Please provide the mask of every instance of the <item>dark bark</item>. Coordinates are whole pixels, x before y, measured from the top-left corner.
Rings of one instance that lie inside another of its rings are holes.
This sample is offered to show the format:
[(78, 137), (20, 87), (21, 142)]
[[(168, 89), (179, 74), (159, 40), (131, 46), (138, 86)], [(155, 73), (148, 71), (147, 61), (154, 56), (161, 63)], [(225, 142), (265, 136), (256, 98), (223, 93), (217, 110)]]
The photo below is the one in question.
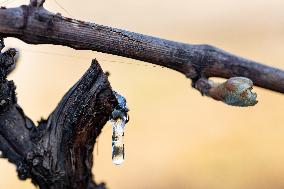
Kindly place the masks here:
[(9, 53), (11, 50), (0, 54), (1, 61), (0, 66), (1, 72), (0, 76), (1, 80), (0, 85), (0, 149), (4, 157), (17, 166), (18, 175), (20, 179), (24, 179), (31, 178), (33, 183), (44, 189), (59, 189), (72, 188), (76, 189), (95, 188), (104, 188), (104, 184), (98, 185), (93, 181), (92, 174), (93, 157), (92, 153), (96, 138), (100, 134), (101, 130), (109, 118), (117, 102), (106, 76), (96, 60), (93, 60), (92, 65), (79, 81), (69, 90), (52, 113), (47, 120), (40, 120), (38, 127), (25, 115), (23, 111), (17, 104), (14, 82), (6, 80), (6, 76), (11, 71), (10, 67), (14, 65), (14, 54)]
[(178, 71), (195, 81), (201, 78), (215, 77), (228, 78), (239, 76), (246, 77), (252, 80), (255, 85), (278, 92), (284, 93), (284, 71), (257, 63), (231, 54), (209, 45), (191, 45), (153, 37), (127, 31), (81, 21), (69, 18), (63, 17), (59, 14), (54, 14), (49, 12), (42, 7), (28, 6), (25, 5), (17, 8), (0, 9), (0, 34), (6, 37), (16, 37), (30, 44), (53, 44), (67, 46), (75, 49), (92, 50), (127, 57), (152, 63)]
[[(31, 0), (31, 5), (14, 8), (0, 8), (0, 36), (5, 37), (15, 37), (31, 44), (49, 44), (62, 45), (77, 49), (93, 50), (131, 58), (163, 66), (180, 72), (193, 81), (192, 85), (202, 93), (232, 105), (245, 106), (256, 104), (255, 94), (250, 92), (252, 85), (251, 79), (255, 85), (278, 92), (284, 93), (284, 71), (238, 57), (209, 45), (191, 45), (153, 37), (63, 17), (59, 14), (50, 13), (42, 7), (44, 0)], [(117, 102), (106, 76), (101, 69), (97, 61), (93, 60), (91, 67), (82, 77), (66, 94), (47, 120), (41, 120), (37, 126), (27, 117), (17, 103), (14, 83), (6, 79), (7, 75), (12, 71), (15, 66), (16, 51), (11, 49), (0, 54), (0, 150), (5, 158), (16, 165), (20, 180), (31, 178), (33, 183), (44, 189), (62, 189), (71, 188), (82, 189), (105, 188), (104, 184), (99, 185), (94, 182), (91, 170), (93, 163), (93, 158), (92, 154), (95, 141), (116, 106)], [(217, 86), (209, 81), (210, 77), (231, 78), (226, 82)], [(1, 40), (0, 51), (4, 45)]]

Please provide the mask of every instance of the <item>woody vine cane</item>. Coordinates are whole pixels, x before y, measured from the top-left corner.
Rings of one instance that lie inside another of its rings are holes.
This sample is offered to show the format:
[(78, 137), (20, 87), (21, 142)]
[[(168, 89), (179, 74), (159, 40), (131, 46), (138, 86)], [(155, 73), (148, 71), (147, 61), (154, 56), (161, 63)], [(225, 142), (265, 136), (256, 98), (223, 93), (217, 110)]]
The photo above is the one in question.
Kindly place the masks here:
[[(209, 45), (191, 45), (148, 36), (64, 17), (59, 14), (54, 14), (44, 9), (44, 1), (31, 1), (31, 4), (13, 8), (0, 8), (0, 33), (2, 37), (14, 37), (31, 44), (47, 44), (62, 45), (77, 49), (91, 50), (118, 55), (148, 62), (175, 70), (183, 74), (192, 80), (192, 86), (205, 95), (234, 106), (250, 106), (256, 104), (256, 95), (252, 91), (253, 84), (257, 86), (275, 91), (284, 94), (284, 71), (251, 61), (231, 54)], [(91, 170), (93, 163), (92, 152), (96, 138), (107, 121), (114, 115), (124, 115), (117, 118), (127, 122), (127, 116), (122, 113), (118, 113), (114, 110), (123, 110), (118, 98), (113, 91), (106, 76), (95, 59), (89, 69), (82, 77), (66, 94), (47, 120), (41, 120), (37, 126), (27, 117), (17, 103), (14, 83), (6, 79), (7, 75), (12, 71), (15, 66), (16, 51), (11, 49), (1, 53), (0, 66), (1, 89), (0, 94), (0, 148), (2, 155), (17, 166), (17, 170), (20, 179), (31, 178), (33, 183), (42, 188), (105, 188), (105, 184), (99, 184), (94, 182)], [(219, 77), (229, 79), (221, 84), (210, 81), (210, 77)], [(124, 108), (124, 113), (128, 112)]]

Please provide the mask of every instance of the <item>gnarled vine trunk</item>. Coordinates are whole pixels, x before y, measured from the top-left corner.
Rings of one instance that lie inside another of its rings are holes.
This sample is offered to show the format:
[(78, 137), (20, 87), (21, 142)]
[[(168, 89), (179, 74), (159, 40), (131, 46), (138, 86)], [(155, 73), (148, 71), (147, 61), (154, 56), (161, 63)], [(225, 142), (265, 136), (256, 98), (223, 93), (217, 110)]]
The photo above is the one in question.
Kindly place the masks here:
[[(122, 56), (144, 61), (163, 66), (178, 71), (192, 80), (192, 86), (197, 89), (203, 94), (231, 105), (244, 106), (255, 105), (257, 96), (251, 92), (252, 84), (278, 92), (284, 93), (284, 71), (257, 63), (231, 54), (209, 45), (191, 45), (143, 35), (122, 30), (63, 17), (59, 14), (53, 14), (42, 7), (44, 0), (31, 0), (30, 5), (24, 5), (20, 7), (7, 9), (2, 7), (0, 11), (0, 37), (15, 37), (31, 44), (47, 44), (62, 45), (77, 49), (93, 50)], [(105, 188), (105, 184), (98, 184), (94, 182), (91, 170), (93, 163), (92, 153), (96, 139), (118, 103), (106, 76), (97, 61), (93, 60), (91, 66), (78, 82), (67, 92), (56, 108), (50, 115), (47, 120), (41, 120), (37, 126), (27, 117), (17, 103), (15, 92), (16, 88), (13, 82), (7, 80), (7, 76), (15, 66), (16, 50), (10, 49), (0, 54), (0, 150), (5, 158), (17, 166), (17, 171), (20, 179), (31, 178), (33, 183), (44, 189), (64, 189), (71, 188), (82, 189)], [(231, 78), (226, 82), (220, 85), (207, 80), (211, 77)], [(1, 40), (1, 51), (5, 45)]]

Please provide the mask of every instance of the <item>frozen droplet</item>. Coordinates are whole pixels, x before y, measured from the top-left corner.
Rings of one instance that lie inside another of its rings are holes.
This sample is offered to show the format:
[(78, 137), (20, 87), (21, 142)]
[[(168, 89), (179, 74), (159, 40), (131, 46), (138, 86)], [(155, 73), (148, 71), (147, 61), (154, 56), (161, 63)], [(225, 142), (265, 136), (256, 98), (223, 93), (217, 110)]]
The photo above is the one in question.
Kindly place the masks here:
[(129, 110), (126, 104), (126, 100), (123, 96), (118, 93), (114, 91), (113, 92), (114, 94), (118, 103), (117, 105), (110, 116), (110, 120), (112, 123), (113, 130), (112, 139), (112, 161), (115, 165), (119, 165), (123, 163), (125, 154), (124, 149), (124, 132), (125, 124), (129, 121), (129, 117), (127, 113)]
[(123, 163), (124, 159), (124, 130), (126, 119), (126, 117), (121, 118), (123, 119), (112, 120), (113, 127), (112, 142), (112, 161), (115, 165), (119, 165)]
[(3, 153), (4, 152), (0, 151), (0, 158), (3, 158)]

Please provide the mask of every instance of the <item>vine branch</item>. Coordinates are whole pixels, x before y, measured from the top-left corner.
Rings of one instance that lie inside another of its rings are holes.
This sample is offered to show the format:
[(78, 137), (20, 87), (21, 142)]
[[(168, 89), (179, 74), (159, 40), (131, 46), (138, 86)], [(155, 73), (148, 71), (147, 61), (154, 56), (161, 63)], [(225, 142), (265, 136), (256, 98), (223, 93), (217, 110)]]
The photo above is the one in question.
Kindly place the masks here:
[[(257, 86), (272, 90), (277, 92), (284, 93), (284, 71), (279, 69), (263, 65), (231, 54), (209, 45), (193, 45), (176, 42), (86, 22), (64, 17), (59, 14), (54, 14), (43, 8), (44, 0), (31, 0), (29, 5), (24, 5), (14, 8), (0, 7), (0, 37), (14, 37), (31, 44), (50, 44), (67, 46), (76, 49), (92, 50), (140, 60), (172, 69), (181, 73), (192, 80), (192, 86), (205, 95), (234, 106), (251, 106), (257, 103), (256, 94), (251, 91), (253, 84)], [(18, 104), (15, 92), (16, 88), (13, 81), (7, 81), (7, 75), (12, 72), (15, 67), (17, 52), (14, 48), (3, 52), (4, 44), (2, 38), (0, 38), (0, 147), (1, 155), (17, 166), (17, 171), (20, 179), (31, 178), (33, 183), (37, 185), (42, 189), (101, 189), (105, 188), (105, 184), (98, 184), (94, 182), (91, 170), (93, 163), (92, 155), (94, 144), (103, 127), (110, 117), (118, 103), (106, 76), (97, 61), (93, 60), (91, 66), (78, 82), (67, 92), (56, 108), (46, 120), (41, 120), (37, 126), (28, 118)], [(226, 82), (219, 84), (209, 81), (210, 77), (228, 78)]]
[(7, 158), (11, 162), (16, 165), (19, 178), (23, 180), (31, 178), (33, 183), (37, 185), (42, 189), (62, 189), (69, 188), (84, 189), (105, 188), (104, 184), (99, 185), (94, 182), (92, 173), (93, 157), (92, 153), (95, 142), (103, 127), (108, 120), (114, 108), (118, 104), (107, 78), (97, 61), (93, 60), (91, 66), (78, 82), (68, 91), (58, 105), (56, 109), (52, 112), (47, 120), (41, 120), (37, 126), (27, 117), (17, 103), (15, 92), (16, 87), (13, 82), (7, 80), (7, 76), (15, 66), (15, 59), (16, 53), (15, 49), (10, 49), (0, 54), (0, 150), (3, 158)]
[(177, 71), (183, 74), (188, 78), (192, 79), (194, 87), (198, 88), (195, 84), (200, 78), (205, 79), (212, 77), (230, 78), (233, 77), (245, 77), (250, 79), (257, 86), (279, 92), (284, 94), (284, 71), (279, 69), (260, 64), (256, 62), (239, 57), (209, 45), (193, 45), (171, 41), (105, 26), (64, 17), (59, 14), (54, 14), (46, 10), (42, 5), (43, 1), (39, 1), (36, 5), (31, 0), (31, 5), (25, 5), (14, 8), (0, 8), (0, 34), (4, 37), (15, 37), (24, 41), (30, 44), (51, 44), (67, 46), (76, 49), (97, 51), (121, 56), (135, 59), (166, 67)]

